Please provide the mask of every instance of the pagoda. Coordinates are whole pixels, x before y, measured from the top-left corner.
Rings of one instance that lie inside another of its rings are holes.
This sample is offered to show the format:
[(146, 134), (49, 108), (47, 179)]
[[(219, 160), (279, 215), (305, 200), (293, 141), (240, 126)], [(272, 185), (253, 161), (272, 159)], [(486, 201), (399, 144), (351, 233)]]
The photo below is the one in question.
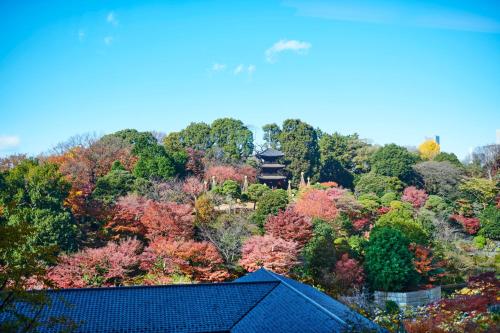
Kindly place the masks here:
[(261, 183), (265, 184), (271, 188), (286, 188), (286, 176), (283, 175), (283, 170), (285, 166), (278, 161), (285, 155), (280, 151), (272, 148), (268, 148), (255, 156), (261, 160), (260, 168), (260, 172), (258, 178)]

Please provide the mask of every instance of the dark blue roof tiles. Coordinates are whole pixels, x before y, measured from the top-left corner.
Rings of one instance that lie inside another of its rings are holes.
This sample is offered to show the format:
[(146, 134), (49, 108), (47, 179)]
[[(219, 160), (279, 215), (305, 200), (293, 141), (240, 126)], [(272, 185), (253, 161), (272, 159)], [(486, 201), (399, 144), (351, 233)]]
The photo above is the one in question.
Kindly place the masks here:
[(275, 276), (274, 274), (267, 270), (263, 268), (259, 269), (235, 280), (234, 280), (233, 284), (235, 282), (280, 282)]
[[(54, 300), (53, 305), (44, 312), (41, 318), (47, 318), (56, 313), (64, 315), (66, 318), (80, 323), (77, 332), (215, 332), (226, 331), (259, 301), (279, 284), (278, 283), (249, 283), (243, 284), (235, 283), (140, 287), (81, 289), (53, 291), (48, 293)], [(65, 307), (63, 302), (56, 300), (61, 297), (72, 306)], [(43, 332), (53, 332), (49, 329)]]
[(281, 284), (262, 300), (244, 317), (234, 326), (231, 332), (306, 332), (316, 333), (324, 332), (342, 332), (347, 327), (318, 309), (306, 299), (301, 297), (291, 289)]
[[(160, 286), (54, 290), (46, 292), (53, 301), (51, 306), (44, 309), (40, 317), (41, 322), (51, 317), (63, 317), (78, 324), (77, 332), (101, 332), (105, 333), (118, 332), (122, 333), (135, 332), (151, 333), (168, 332), (316, 332), (384, 332), (378, 326), (349, 308), (311, 287), (268, 271), (260, 269), (231, 283), (201, 284)], [(37, 330), (42, 333), (60, 332), (60, 327), (47, 327)]]

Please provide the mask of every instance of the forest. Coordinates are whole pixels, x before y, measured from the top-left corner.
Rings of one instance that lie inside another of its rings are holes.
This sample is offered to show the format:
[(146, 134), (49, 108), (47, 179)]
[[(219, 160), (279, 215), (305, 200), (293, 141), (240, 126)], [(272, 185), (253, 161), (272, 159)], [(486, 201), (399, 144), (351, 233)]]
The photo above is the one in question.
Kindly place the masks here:
[[(102, 136), (88, 135), (75, 136), (38, 156), (14, 155), (0, 159), (0, 284), (3, 296), (0, 310), (15, 313), (15, 299), (38, 302), (27, 289), (70, 288), (229, 281), (262, 267), (312, 285), (356, 309), (392, 332), (498, 332), (500, 315), (498, 311), (500, 254), (500, 146), (492, 144), (476, 148), (467, 161), (460, 161), (455, 154), (441, 151), (439, 144), (431, 139), (416, 143), (415, 149), (393, 144), (375, 145), (355, 134), (326, 133), (298, 119), (263, 126), (264, 145), (254, 144), (254, 133), (238, 119), (222, 118), (210, 123), (192, 123), (180, 131), (167, 134), (126, 129)], [(382, 306), (372, 303), (372, 291), (409, 291), (433, 288), (443, 286), (443, 297), (439, 302), (416, 309), (403, 309), (391, 303)], [(290, 188), (272, 189), (258, 182), (259, 163), (254, 154), (268, 147), (281, 150)]]

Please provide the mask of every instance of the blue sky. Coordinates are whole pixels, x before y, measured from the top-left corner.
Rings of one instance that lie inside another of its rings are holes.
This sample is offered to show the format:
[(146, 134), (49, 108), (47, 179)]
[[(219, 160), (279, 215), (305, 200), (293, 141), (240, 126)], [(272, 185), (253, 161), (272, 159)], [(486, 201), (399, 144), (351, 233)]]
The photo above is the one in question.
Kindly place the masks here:
[(91, 132), (102, 134), (126, 128), (167, 132), (179, 130), (193, 121), (210, 122), (216, 118), (230, 116), (240, 119), (261, 137), (260, 126), (270, 122), (280, 123), (287, 118), (300, 118), (328, 132), (356, 133), (379, 144), (394, 142), (415, 147), (427, 137), (440, 134), (443, 150), (454, 152), (463, 158), (471, 147), (494, 142), (496, 129), (500, 128), (500, 3), (496, 1), (361, 1), (272, 1), (97, 1), (16, 1), (2, 0), (0, 6), (0, 156), (18, 152), (38, 154), (73, 135)]

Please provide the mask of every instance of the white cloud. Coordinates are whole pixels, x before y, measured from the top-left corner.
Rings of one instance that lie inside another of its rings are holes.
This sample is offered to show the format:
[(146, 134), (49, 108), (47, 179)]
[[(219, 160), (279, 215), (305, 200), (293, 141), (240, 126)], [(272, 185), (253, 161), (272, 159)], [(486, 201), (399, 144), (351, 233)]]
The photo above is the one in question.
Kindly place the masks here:
[(247, 71), (249, 75), (252, 75), (256, 70), (256, 66), (252, 64), (248, 66)]
[(271, 47), (265, 51), (266, 60), (271, 63), (276, 61), (277, 55), (282, 52), (289, 51), (299, 54), (306, 54), (311, 47), (311, 43), (295, 40), (288, 40), (284, 39), (277, 42)]
[(111, 45), (113, 41), (113, 37), (111, 36), (106, 36), (103, 41), (105, 41), (103, 42), (107, 45)]
[(86, 35), (85, 31), (82, 29), (81, 28), (78, 32), (78, 35), (77, 33), (79, 41), (83, 41), (85, 39)]
[(116, 14), (112, 11), (108, 13), (106, 17), (106, 21), (111, 24), (115, 26), (117, 26), (119, 23), (118, 18), (117, 20)]
[(226, 69), (226, 65), (225, 64), (215, 63), (214, 63), (211, 69), (212, 69), (213, 72), (217, 72), (222, 71)]
[(243, 64), (239, 64), (234, 70), (234, 74), (237, 75), (243, 72), (244, 70), (245, 69)]
[(20, 138), (17, 136), (0, 136), (0, 150), (7, 150), (18, 147), (20, 143)]

